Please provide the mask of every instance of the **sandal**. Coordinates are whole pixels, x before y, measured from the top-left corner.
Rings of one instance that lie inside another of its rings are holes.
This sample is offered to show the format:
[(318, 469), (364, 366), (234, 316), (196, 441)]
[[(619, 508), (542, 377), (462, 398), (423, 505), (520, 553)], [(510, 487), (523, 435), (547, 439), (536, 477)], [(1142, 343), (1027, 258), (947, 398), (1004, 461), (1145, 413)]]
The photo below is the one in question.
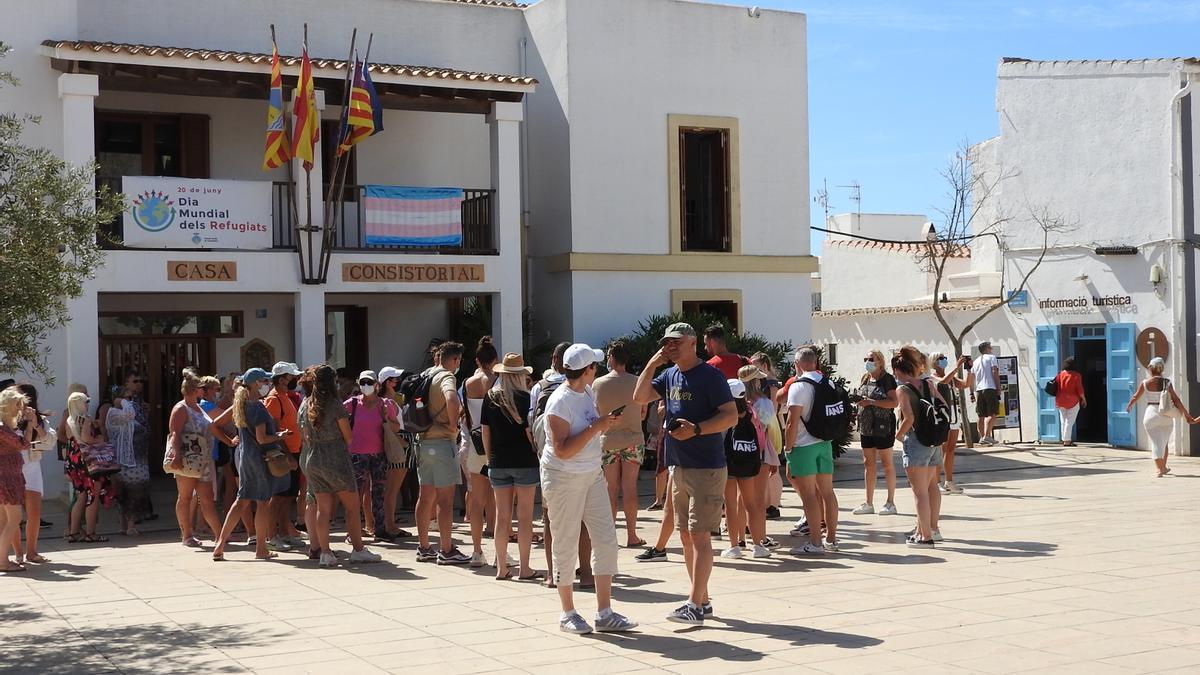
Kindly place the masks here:
[(35, 554), (26, 558), (27, 562), (42, 564), (49, 563), (50, 559), (44, 557), (39, 554)]
[(80, 543), (83, 539), (83, 535), (80, 533), (66, 533), (64, 536), (65, 541), (69, 543)]
[(27, 568), (23, 565), (10, 562), (4, 569), (0, 570), (0, 573), (17, 573), (26, 572)]
[(108, 542), (109, 540), (107, 537), (93, 533), (88, 533), (84, 535), (84, 536), (82, 541), (86, 543), (99, 543)]
[(512, 570), (507, 570), (503, 573), (498, 573), (495, 577), (496, 580), (511, 580), (513, 576)]
[(268, 560), (273, 559), (278, 557), (278, 554), (273, 552), (268, 552), (266, 556), (255, 556), (255, 560)]
[(518, 581), (536, 581), (544, 579), (545, 577), (544, 573), (540, 571), (534, 571), (531, 575), (525, 576), (518, 576)]
[(637, 548), (645, 547), (646, 541), (642, 539), (639, 539), (635, 542), (627, 543), (625, 547), (630, 549)]
[(218, 553), (214, 552), (212, 555), (212, 560), (215, 562), (220, 562), (225, 560), (224, 553)]

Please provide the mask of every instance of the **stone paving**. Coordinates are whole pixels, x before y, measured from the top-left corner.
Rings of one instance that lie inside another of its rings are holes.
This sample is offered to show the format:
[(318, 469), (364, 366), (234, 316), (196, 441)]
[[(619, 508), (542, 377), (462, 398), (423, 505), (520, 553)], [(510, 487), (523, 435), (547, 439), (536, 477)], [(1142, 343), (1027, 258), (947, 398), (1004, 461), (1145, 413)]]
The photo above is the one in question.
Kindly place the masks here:
[[(43, 549), (53, 563), (0, 579), (0, 671), (24, 673), (109, 672), (199, 673), (548, 672), (880, 672), (1200, 672), (1200, 527), (1196, 524), (1199, 459), (1173, 458), (1174, 474), (1157, 480), (1144, 453), (1087, 447), (1069, 449), (1025, 447), (966, 454), (960, 460), (960, 482), (968, 492), (944, 499), (944, 544), (932, 551), (907, 549), (902, 538), (913, 523), (913, 499), (903, 484), (898, 494), (899, 517), (853, 516), (848, 512), (862, 501), (861, 478), (854, 454), (840, 461), (837, 489), (842, 508), (842, 552), (815, 559), (778, 554), (769, 560), (717, 560), (711, 588), (717, 616), (701, 629), (667, 623), (663, 616), (683, 599), (686, 574), (674, 539), (669, 563), (635, 563), (633, 550), (622, 550), (614, 606), (642, 624), (637, 633), (617, 636), (569, 636), (558, 632), (556, 593), (532, 583), (494, 581), (492, 571), (414, 563), (414, 542), (376, 547), (385, 563), (326, 571), (291, 553), (271, 562), (254, 562), (248, 548), (232, 545), (225, 563), (213, 563), (208, 552), (183, 548), (168, 531), (96, 545), (70, 545), (52, 538)], [(788, 490), (783, 519), (769, 523), (770, 533), (785, 542), (800, 504)], [(651, 540), (662, 512), (643, 513), (642, 536)], [(580, 592), (578, 606), (590, 620), (592, 596)]]

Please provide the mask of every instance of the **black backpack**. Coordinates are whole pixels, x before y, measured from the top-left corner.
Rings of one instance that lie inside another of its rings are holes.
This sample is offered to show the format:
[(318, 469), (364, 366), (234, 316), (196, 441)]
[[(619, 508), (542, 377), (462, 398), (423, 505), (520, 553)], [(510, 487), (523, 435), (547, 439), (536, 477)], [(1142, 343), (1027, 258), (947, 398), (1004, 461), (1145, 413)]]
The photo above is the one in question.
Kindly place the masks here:
[(806, 382), (814, 388), (813, 403), (808, 418), (804, 420), (805, 427), (809, 434), (821, 440), (830, 441), (845, 437), (849, 431), (850, 417), (850, 405), (847, 392), (843, 388), (834, 386), (826, 377), (820, 382), (808, 377), (803, 377), (797, 382)]
[(434, 418), (428, 404), (430, 389), (435, 375), (434, 368), (421, 372), (407, 375), (401, 382), (398, 390), (404, 397), (405, 402), (401, 412), (405, 430), (412, 433), (422, 433), (427, 431), (433, 426)]
[[(931, 447), (940, 447), (947, 439), (950, 427), (950, 417), (948, 405), (943, 399), (931, 395), (927, 381), (922, 380), (922, 390), (918, 397), (917, 404), (913, 411), (915, 418), (913, 429), (920, 444)], [(913, 391), (908, 385), (903, 385)]]

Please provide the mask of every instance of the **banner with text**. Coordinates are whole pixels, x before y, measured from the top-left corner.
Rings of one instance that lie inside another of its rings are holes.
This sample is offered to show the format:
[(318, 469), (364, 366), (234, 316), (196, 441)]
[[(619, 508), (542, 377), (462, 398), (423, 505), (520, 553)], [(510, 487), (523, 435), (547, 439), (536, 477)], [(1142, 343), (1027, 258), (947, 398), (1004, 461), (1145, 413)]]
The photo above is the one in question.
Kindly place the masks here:
[(133, 248), (192, 249), (268, 249), (272, 247), (272, 212), (271, 183), (267, 181), (216, 180), (157, 177), (125, 176), (122, 180), (122, 188), (127, 200), (127, 208), (123, 217), (123, 245)]

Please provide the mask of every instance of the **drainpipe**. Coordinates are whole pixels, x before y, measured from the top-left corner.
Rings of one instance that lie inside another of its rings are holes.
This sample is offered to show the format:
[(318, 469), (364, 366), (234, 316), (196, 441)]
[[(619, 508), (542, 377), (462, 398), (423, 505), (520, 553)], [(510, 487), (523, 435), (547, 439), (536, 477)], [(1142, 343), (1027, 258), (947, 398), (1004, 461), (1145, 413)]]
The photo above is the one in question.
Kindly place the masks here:
[[(1169, 254), (1173, 257), (1172, 291), (1173, 341), (1180, 356), (1172, 361), (1176, 381), (1186, 383), (1189, 396), (1185, 404), (1191, 404), (1199, 390), (1195, 385), (1200, 378), (1197, 374), (1197, 353), (1187, 348), (1196, 331), (1194, 310), (1187, 306), (1194, 296), (1187, 289), (1194, 287), (1195, 273), (1187, 244), (1189, 237), (1184, 217), (1183, 177), (1181, 171), (1183, 153), (1192, 149), (1183, 147), (1182, 110), (1181, 101), (1191, 93), (1192, 85), (1189, 74), (1185, 74), (1181, 66), (1177, 66), (1173, 75), (1183, 84), (1170, 99), (1171, 136), (1170, 177), (1171, 184), (1172, 246)], [(1195, 426), (1189, 426), (1176, 447), (1176, 454), (1190, 456), (1200, 431)]]
[[(521, 220), (523, 247), (522, 257), (523, 273), (523, 299), (525, 308), (532, 306), (532, 269), (528, 247), (531, 212), (529, 193), (529, 118), (528, 93), (522, 97), (523, 116), (520, 138), (521, 158)], [(522, 37), (519, 42), (520, 60), (520, 76), (528, 77), (528, 37)]]

